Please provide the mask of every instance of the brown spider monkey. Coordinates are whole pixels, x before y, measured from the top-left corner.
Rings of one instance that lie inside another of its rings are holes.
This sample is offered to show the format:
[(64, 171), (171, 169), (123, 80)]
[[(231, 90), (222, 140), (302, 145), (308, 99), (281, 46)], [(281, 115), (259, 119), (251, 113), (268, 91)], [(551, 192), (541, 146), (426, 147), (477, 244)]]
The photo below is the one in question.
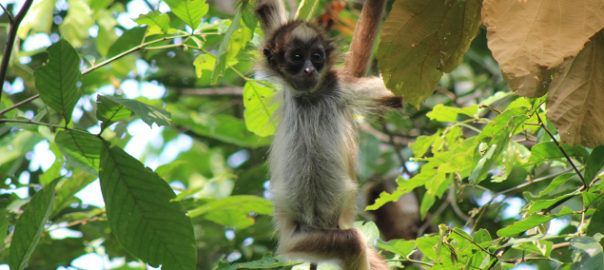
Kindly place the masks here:
[(283, 88), (279, 96), (281, 103), (278, 113), (279, 121), (270, 153), (271, 190), (275, 207), (274, 219), (279, 237), (278, 253), (290, 258), (302, 259), (313, 262), (336, 261), (344, 270), (384, 270), (389, 269), (379, 254), (366, 244), (366, 239), (359, 230), (353, 227), (356, 209), (357, 186), (355, 168), (357, 161), (357, 134), (354, 116), (368, 111), (402, 106), (402, 98), (393, 96), (387, 89), (380, 77), (357, 78), (332, 68), (336, 54), (333, 42), (316, 26), (300, 20), (286, 21), (284, 8), (278, 0), (267, 1), (259, 1), (256, 12), (266, 37), (266, 43), (262, 49), (264, 60), (262, 71)]

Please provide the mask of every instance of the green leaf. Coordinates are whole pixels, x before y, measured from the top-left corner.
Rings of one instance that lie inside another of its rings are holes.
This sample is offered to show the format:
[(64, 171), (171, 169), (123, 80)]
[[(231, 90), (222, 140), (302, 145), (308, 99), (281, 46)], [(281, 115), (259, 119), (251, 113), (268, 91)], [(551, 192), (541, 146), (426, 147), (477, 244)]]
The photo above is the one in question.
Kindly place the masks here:
[(169, 15), (165, 13), (161, 13), (158, 11), (153, 11), (155, 12), (150, 12), (146, 14), (141, 14), (135, 21), (140, 25), (145, 24), (148, 26), (148, 30), (147, 35), (161, 34), (167, 34), (170, 27), (170, 19)]
[(152, 106), (139, 101), (138, 100), (126, 99), (110, 96), (103, 96), (102, 100), (107, 100), (116, 104), (124, 106), (143, 120), (147, 125), (152, 126), (153, 123), (163, 126), (170, 126), (170, 120), (171, 114), (163, 109)]
[(124, 32), (122, 34), (110, 47), (107, 54), (107, 58), (110, 58), (135, 47), (140, 45), (143, 41), (147, 30), (147, 26), (142, 26), (140, 27), (135, 27)]
[(0, 248), (3, 247), (4, 243), (3, 245), (5, 239), (9, 232), (8, 229), (9, 222), (8, 224), (7, 210), (5, 209), (0, 209)]
[(531, 201), (530, 204), (526, 207), (528, 207), (526, 214), (529, 215), (538, 211), (540, 211), (551, 206), (552, 206), (561, 200), (565, 199), (569, 197), (577, 195), (578, 194), (574, 192), (574, 193), (562, 195), (563, 196), (557, 196), (556, 198), (547, 200), (539, 200)]
[(395, 1), (392, 5), (392, 9), (382, 28), (382, 33), (378, 53), (378, 63), (387, 87), (397, 95), (405, 96), (405, 101), (416, 106), (434, 91), (434, 87), (444, 72), (450, 72), (461, 62), (464, 54), (480, 27), (480, 15), (481, 1), (477, 0), (456, 1), (436, 0), (410, 0), (406, 1)]
[(604, 145), (602, 145), (597, 147), (592, 151), (587, 160), (585, 167), (584, 177), (586, 181), (590, 181), (596, 177), (597, 173), (601, 170), (604, 165)]
[(538, 194), (537, 197), (542, 197), (548, 194), (557, 190), (560, 186), (568, 181), (571, 177), (575, 175), (574, 173), (567, 173), (558, 176), (551, 181), (549, 185)]
[(268, 137), (259, 137), (247, 130), (245, 124), (242, 120), (231, 115), (221, 114), (191, 113), (177, 112), (174, 113), (173, 118), (175, 125), (179, 125), (186, 126), (196, 133), (205, 136), (236, 145), (246, 147), (257, 147), (269, 145), (272, 140)]
[(595, 213), (592, 215), (587, 228), (587, 234), (590, 235), (594, 235), (597, 233), (603, 234), (604, 236), (604, 198), (603, 198), (601, 199), (600, 199), (598, 204), (596, 208), (595, 209)]
[(554, 217), (550, 216), (545, 216), (537, 214), (525, 218), (525, 219), (516, 222), (501, 229), (496, 232), (498, 236), (503, 237), (512, 237), (524, 232), (532, 228), (549, 221)]
[(426, 114), (430, 119), (443, 122), (456, 122), (458, 114), (463, 114), (472, 117), (476, 113), (478, 109), (478, 105), (474, 105), (462, 108), (452, 107), (441, 104), (437, 104), (432, 111)]
[(225, 226), (231, 226), (240, 229), (247, 228), (255, 223), (255, 218), (249, 214), (253, 213), (265, 215), (270, 215), (273, 213), (272, 206), (273, 206), (272, 202), (266, 199), (255, 196), (247, 195), (237, 195), (211, 201), (199, 207), (188, 212), (189, 217), (195, 217), (199, 216)]
[(228, 49), (231, 42), (231, 38), (235, 32), (240, 28), (242, 13), (243, 8), (244, 10), (247, 3), (247, 1), (243, 1), (238, 3), (234, 16), (228, 29), (225, 33), (220, 45), (216, 54), (216, 64), (211, 76), (211, 84), (216, 84), (220, 76), (222, 76), (226, 66)]
[(420, 216), (422, 220), (425, 218), (428, 211), (435, 202), (436, 198), (434, 195), (427, 192), (426, 192), (423, 197), (421, 202), (420, 209)]
[(34, 250), (40, 239), (41, 234), (48, 219), (53, 206), (53, 200), (57, 181), (53, 181), (32, 196), (31, 201), (24, 207), (23, 211), (16, 224), (10, 247), (8, 259), (10, 269), (19, 270), (24, 269)]
[(438, 244), (439, 242), (439, 236), (437, 235), (428, 235), (416, 239), (415, 241), (419, 250), (428, 258), (433, 260), (437, 259), (440, 248)]
[(244, 116), (246, 127), (251, 131), (260, 136), (266, 136), (273, 135), (277, 125), (275, 117), (273, 116), (278, 107), (278, 105), (273, 98), (277, 91), (273, 88), (262, 85), (255, 81), (247, 81), (243, 89), (243, 98), (245, 110), (244, 112)]
[(315, 0), (302, 0), (298, 6), (295, 16), (296, 19), (303, 20), (307, 21), (312, 19), (312, 16), (316, 8), (319, 1)]
[[(531, 155), (529, 158), (529, 164), (539, 164), (546, 161), (554, 159), (565, 158), (564, 154), (559, 148), (556, 143), (552, 142), (544, 142), (536, 145), (531, 148)], [(588, 155), (587, 151), (583, 147), (579, 146), (575, 146), (561, 145), (567, 154), (571, 157), (578, 157), (583, 160), (587, 159)]]
[(78, 55), (68, 42), (64, 40), (60, 40), (48, 48), (49, 59), (47, 63), (34, 72), (36, 87), (43, 101), (53, 109), (61, 114), (67, 123), (70, 121), (72, 112), (81, 94), (77, 87), (77, 83), (81, 76), (79, 69), (80, 60)]
[(487, 144), (488, 148), (484, 154), (479, 158), (477, 163), (469, 178), (470, 182), (474, 184), (478, 184), (485, 179), (488, 173), (502, 158), (502, 152), (508, 147), (511, 136), (520, 125), (526, 121), (526, 113), (528, 113), (528, 108), (524, 107), (518, 107), (505, 111), (499, 115), (488, 124), (476, 138), (476, 142), (483, 142)]
[(434, 142), (437, 136), (440, 136), (439, 132), (431, 136), (418, 136), (414, 142), (410, 144), (409, 145), (409, 146), (412, 150), (416, 158), (420, 158), (423, 157), (429, 148)]
[(6, 137), (0, 139), (0, 153), (2, 153), (0, 156), (0, 165), (6, 164), (24, 156), (27, 152), (31, 151), (36, 144), (39, 143), (42, 138), (36, 134), (28, 131), (21, 131), (13, 137), (6, 136)]
[(89, 37), (89, 30), (94, 24), (93, 13), (88, 5), (88, 1), (80, 0), (69, 0), (69, 8), (67, 11), (67, 15), (59, 26), (60, 36), (74, 46), (78, 48), (84, 45), (83, 41)]
[(96, 116), (99, 120), (103, 121), (103, 127), (107, 126), (114, 122), (129, 118), (132, 114), (132, 111), (127, 108), (123, 105), (118, 103), (107, 97), (102, 95), (97, 95), (97, 109)]
[(32, 33), (50, 33), (53, 22), (53, 14), (55, 7), (55, 1), (51, 0), (43, 0), (41, 1), (35, 1), (19, 26), (17, 34), (23, 40), (25, 40), (31, 29)]
[(99, 175), (103, 197), (106, 205), (107, 216), (111, 230), (121, 244), (133, 254), (155, 267), (162, 265), (162, 269), (194, 269), (196, 264), (196, 250), (192, 224), (179, 203), (170, 201), (176, 197), (173, 191), (168, 184), (155, 173), (125, 152), (120, 148), (113, 146), (106, 146), (102, 148)]
[(74, 165), (87, 172), (93, 175), (97, 175), (102, 144), (101, 140), (97, 137), (91, 134), (87, 134), (83, 132), (78, 132), (69, 130), (65, 130), (57, 133), (55, 137), (55, 142), (59, 147), (61, 151), (67, 158)]
[(56, 188), (56, 195), (54, 205), (51, 216), (51, 218), (59, 213), (63, 209), (69, 206), (72, 201), (73, 203), (74, 195), (96, 179), (96, 176), (90, 174), (80, 170), (76, 170), (73, 175), (68, 178), (64, 178), (60, 180)]
[(209, 7), (205, 0), (165, 0), (174, 14), (192, 28), (196, 29), (201, 22), (202, 17), (208, 13)]
[(573, 261), (572, 269), (591, 270), (599, 270), (604, 269), (604, 254), (602, 246), (594, 238), (588, 237), (578, 236), (570, 239), (570, 245), (573, 251), (572, 257)]
[(194, 60), (193, 64), (195, 68), (195, 73), (198, 78), (202, 78), (202, 73), (205, 71), (213, 71), (214, 67), (216, 63), (216, 59), (217, 58), (212, 55), (208, 54), (202, 54), (198, 56)]
[(406, 258), (415, 250), (416, 246), (415, 242), (410, 240), (396, 239), (394, 239), (387, 242), (382, 241), (378, 241), (378, 242), (377, 246), (381, 249), (397, 254), (403, 257), (404, 258)]

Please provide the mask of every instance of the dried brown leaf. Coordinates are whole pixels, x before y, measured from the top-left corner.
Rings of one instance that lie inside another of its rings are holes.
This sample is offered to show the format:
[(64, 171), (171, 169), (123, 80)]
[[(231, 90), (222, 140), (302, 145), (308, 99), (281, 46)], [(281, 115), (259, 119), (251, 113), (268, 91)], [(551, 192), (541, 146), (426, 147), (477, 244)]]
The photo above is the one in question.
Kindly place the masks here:
[(461, 61), (472, 40), (476, 35), (480, 25), (480, 0), (453, 1), (445, 0), (400, 0), (394, 2), (392, 9), (383, 26), (380, 46), (378, 52), (378, 63), (386, 84), (396, 95), (403, 95), (406, 102), (418, 106), (420, 102), (432, 94), (435, 85), (439, 80), (443, 72), (448, 72), (454, 69)]
[(548, 110), (548, 117), (556, 126), (563, 142), (570, 145), (581, 144), (590, 148), (604, 143), (604, 31), (599, 31), (576, 57), (565, 61), (556, 73), (550, 87), (547, 100)]
[(564, 59), (575, 56), (583, 47), (590, 37), (604, 27), (604, 1), (600, 0), (485, 0), (482, 9), (482, 19), (487, 29), (488, 45), (506, 77), (512, 89), (517, 90), (520, 95), (533, 97), (543, 95), (548, 84), (549, 74), (553, 68), (561, 64)]

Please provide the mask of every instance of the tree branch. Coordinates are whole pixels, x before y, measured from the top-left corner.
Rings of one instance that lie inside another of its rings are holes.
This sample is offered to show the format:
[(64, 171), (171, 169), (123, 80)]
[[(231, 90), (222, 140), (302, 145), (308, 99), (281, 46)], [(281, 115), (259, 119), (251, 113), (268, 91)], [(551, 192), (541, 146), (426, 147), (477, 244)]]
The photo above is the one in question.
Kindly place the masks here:
[(568, 154), (566, 152), (563, 147), (545, 125), (537, 112), (535, 114), (541, 126), (548, 134), (553, 141), (554, 142), (570, 164), (577, 174), (582, 181), (584, 186), (585, 191), (589, 191), (589, 186), (581, 173), (575, 165)]
[(6, 12), (11, 22), (7, 41), (0, 66), (0, 101), (1, 99), (3, 90), (4, 82), (6, 75), (10, 58), (16, 37), (19, 26), (33, 2), (33, 0), (27, 0), (17, 15), (17, 16), (11, 19), (10, 13)]
[(355, 27), (353, 37), (348, 54), (345, 59), (344, 70), (351, 75), (357, 77), (361, 77), (367, 72), (368, 64), (373, 52), (375, 41), (384, 11), (386, 2), (386, 0), (367, 0), (364, 4), (358, 21)]
[(239, 96), (243, 95), (243, 88), (241, 87), (225, 87), (221, 88), (211, 88), (189, 89), (183, 89), (179, 91), (179, 93), (185, 95), (208, 96), (221, 96), (228, 95)]

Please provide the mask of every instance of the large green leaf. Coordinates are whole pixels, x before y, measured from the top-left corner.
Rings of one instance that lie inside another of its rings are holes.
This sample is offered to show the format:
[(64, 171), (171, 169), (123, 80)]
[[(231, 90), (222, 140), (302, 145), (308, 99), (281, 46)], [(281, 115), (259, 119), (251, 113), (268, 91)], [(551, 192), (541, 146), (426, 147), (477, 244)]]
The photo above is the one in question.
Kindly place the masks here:
[(70, 121), (72, 112), (81, 94), (76, 84), (80, 78), (81, 74), (79, 70), (79, 57), (71, 45), (66, 40), (60, 40), (48, 48), (49, 59), (47, 63), (34, 72), (36, 87), (43, 101), (49, 106), (61, 114), (68, 123)]
[(188, 214), (192, 217), (201, 216), (216, 223), (241, 229), (248, 227), (254, 224), (255, 217), (249, 215), (251, 213), (267, 215), (272, 214), (272, 202), (266, 199), (255, 196), (245, 195), (240, 195), (236, 196), (230, 196), (222, 199), (218, 199), (207, 203), (195, 209), (191, 210)]
[(155, 12), (150, 12), (146, 14), (141, 14), (135, 21), (139, 24), (145, 24), (149, 27), (148, 33), (149, 35), (158, 34), (168, 34), (170, 26), (170, 18), (168, 14), (164, 13), (163, 14), (158, 11), (153, 11)]
[(136, 27), (128, 30), (123, 33), (111, 46), (108, 51), (107, 56), (109, 58), (128, 50), (139, 45), (143, 42), (147, 28), (147, 26), (142, 26), (140, 27)]
[(201, 22), (201, 18), (209, 11), (209, 7), (205, 0), (165, 0), (174, 14), (192, 28), (195, 29)]
[(587, 234), (590, 235), (594, 235), (597, 233), (603, 234), (604, 236), (604, 198), (601, 198), (598, 202), (597, 207), (595, 207), (595, 213), (592, 215), (587, 228)]
[(570, 239), (570, 245), (573, 250), (573, 262), (572, 269), (591, 270), (599, 270), (604, 269), (604, 254), (602, 246), (594, 238), (588, 237), (578, 236)]
[(532, 228), (539, 225), (549, 221), (554, 217), (550, 216), (545, 216), (536, 214), (525, 218), (525, 219), (516, 222), (501, 229), (496, 232), (497, 235), (501, 237), (510, 237), (515, 236)]
[(96, 136), (82, 132), (68, 130), (64, 130), (57, 133), (55, 137), (55, 142), (59, 147), (61, 151), (67, 158), (74, 165), (91, 174), (96, 175), (98, 170), (99, 161), (102, 144), (102, 141)]
[(476, 113), (478, 109), (478, 105), (474, 105), (463, 108), (454, 107), (446, 106), (442, 104), (437, 104), (432, 111), (426, 114), (430, 119), (443, 122), (456, 122), (458, 114), (463, 114), (472, 117)]
[(412, 254), (416, 247), (415, 241), (400, 239), (394, 239), (387, 242), (379, 241), (378, 242), (378, 247), (385, 250), (399, 255), (405, 258)]
[(378, 53), (378, 63), (386, 84), (395, 94), (404, 96), (405, 101), (416, 106), (432, 93), (443, 72), (451, 72), (461, 61), (472, 40), (477, 33), (480, 25), (480, 16), (481, 0), (456, 1), (438, 0), (408, 0), (406, 1), (395, 1), (392, 6), (392, 10), (384, 23)]
[(17, 270), (24, 269), (37, 244), (40, 239), (41, 234), (47, 221), (53, 206), (53, 200), (57, 181), (55, 180), (43, 188), (32, 196), (31, 200), (24, 208), (23, 212), (17, 221), (12, 239), (8, 258), (10, 269)]
[[(559, 148), (556, 143), (552, 142), (544, 142), (536, 145), (531, 148), (531, 154), (529, 158), (529, 163), (534, 164), (539, 164), (545, 161), (554, 159), (563, 158), (565, 157), (563, 153)], [(578, 157), (584, 160), (589, 156), (585, 148), (578, 146), (574, 146), (562, 145), (566, 153), (571, 157)]]
[(99, 120), (103, 121), (102, 125), (105, 127), (114, 122), (129, 118), (132, 114), (132, 111), (131, 111), (123, 105), (116, 102), (106, 96), (98, 95), (97, 98), (97, 110), (96, 115)]
[[(124, 108), (118, 108), (114, 106), (116, 104), (124, 106), (143, 120), (147, 124), (151, 127), (154, 122), (158, 125), (169, 126), (170, 124), (170, 113), (163, 109), (152, 106), (139, 101), (130, 99), (126, 99), (110, 96), (104, 96), (99, 99), (103, 102), (108, 101), (108, 108), (103, 108), (102, 119), (109, 120), (109, 118), (105, 118), (106, 116), (110, 116), (112, 112), (114, 112), (119, 115), (118, 119), (123, 119), (124, 113), (122, 110)], [(113, 119), (114, 122), (118, 120)], [(114, 111), (118, 110), (119, 112)]]
[(601, 170), (604, 165), (604, 145), (595, 148), (589, 156), (586, 163), (585, 168), (584, 177), (586, 181), (590, 181), (594, 178), (596, 177), (597, 173)]
[(243, 90), (243, 100), (245, 108), (244, 116), (246, 127), (251, 131), (260, 136), (268, 136), (274, 134), (277, 124), (277, 119), (273, 116), (278, 107), (278, 105), (273, 98), (276, 93), (276, 89), (259, 84), (257, 81), (247, 81)]
[(100, 170), (99, 175), (103, 196), (106, 206), (107, 215), (112, 232), (125, 248), (151, 265), (157, 267), (161, 264), (163, 269), (195, 269), (196, 261), (196, 250), (192, 224), (179, 203), (170, 201), (176, 196), (168, 184), (155, 173), (118, 147), (105, 145), (101, 152)]

